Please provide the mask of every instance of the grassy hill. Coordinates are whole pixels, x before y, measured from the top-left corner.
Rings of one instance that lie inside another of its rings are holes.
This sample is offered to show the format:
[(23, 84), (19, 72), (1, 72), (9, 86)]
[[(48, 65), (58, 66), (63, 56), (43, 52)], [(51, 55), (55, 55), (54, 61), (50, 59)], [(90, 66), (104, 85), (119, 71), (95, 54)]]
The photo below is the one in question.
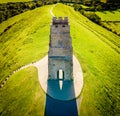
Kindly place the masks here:
[(70, 20), (71, 29), (71, 33), (73, 41), (74, 52), (77, 57), (82, 65), (83, 70), (84, 74), (84, 85), (83, 94), (82, 92), (83, 99), (81, 105), (81, 110), (80, 108), (81, 115), (98, 115), (97, 109), (101, 111), (99, 112), (103, 114), (101, 115), (112, 115), (116, 114), (119, 110), (118, 109), (118, 88), (117, 86), (119, 82), (118, 81), (119, 77), (120, 65), (119, 61), (120, 57), (119, 53), (120, 51), (119, 47), (120, 45), (120, 37), (119, 37), (108, 31), (95, 24), (94, 24), (84, 17), (78, 13), (74, 12), (70, 7), (65, 6), (58, 13), (58, 9), (63, 6), (58, 5), (53, 11), (58, 16), (66, 16), (66, 14), (69, 16)]
[[(53, 13), (57, 16), (68, 16), (70, 21), (71, 34), (72, 38), (74, 53), (80, 62), (81, 63), (84, 75), (84, 87), (82, 93), (82, 99), (81, 106), (79, 110), (80, 115), (82, 116), (116, 115), (119, 113), (119, 89), (118, 91), (119, 85), (120, 65), (119, 61), (120, 57), (120, 37), (93, 23), (79, 13), (74, 11), (72, 7), (60, 4), (59, 4), (53, 9)], [(49, 11), (52, 6), (53, 5), (49, 5), (30, 11), (24, 13), (11, 18), (8, 20), (0, 24), (0, 70), (0, 83), (9, 75), (15, 70), (23, 65), (39, 60), (47, 54), (48, 48), (49, 37), (51, 17)], [(0, 92), (0, 115), (15, 114), (36, 115), (43, 114), (44, 112), (45, 96), (38, 83), (38, 78), (36, 73), (36, 69), (32, 67), (29, 68), (14, 74), (8, 81), (5, 86)], [(19, 105), (20, 111), (16, 110)], [(37, 93), (39, 97), (35, 99)], [(27, 101), (24, 105), (22, 101)], [(42, 107), (39, 106), (39, 103), (42, 104)], [(33, 91), (27, 94), (28, 91)], [(26, 86), (25, 90), (22, 89)], [(34, 80), (35, 78), (35, 82), (31, 82)], [(38, 98), (40, 101), (37, 102)], [(31, 72), (30, 74), (27, 72)]]
[[(9, 19), (9, 20), (3, 22), (0, 26), (2, 27), (0, 30), (1, 35), (0, 38), (0, 55), (1, 61), (0, 70), (2, 71), (0, 74), (1, 79), (0, 80), (2, 80), (11, 73), (19, 67), (21, 67), (21, 66), (29, 63), (38, 60), (46, 54), (47, 54), (48, 48), (49, 30), (49, 28), (51, 16), (48, 11), (49, 11), (50, 7), (43, 7), (40, 9), (38, 9), (24, 13)], [(42, 49), (39, 48), (43, 47), (42, 48)], [(46, 18), (47, 16), (47, 20)]]

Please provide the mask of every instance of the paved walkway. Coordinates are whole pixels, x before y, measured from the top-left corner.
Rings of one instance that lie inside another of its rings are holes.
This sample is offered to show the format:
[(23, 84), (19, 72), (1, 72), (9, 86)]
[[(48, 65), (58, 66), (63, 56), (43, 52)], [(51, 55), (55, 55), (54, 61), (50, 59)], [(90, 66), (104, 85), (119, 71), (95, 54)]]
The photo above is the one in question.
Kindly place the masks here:
[(82, 70), (78, 61), (74, 55), (73, 58), (73, 79), (74, 77), (73, 81), (63, 81), (62, 84), (62, 86), (59, 80), (49, 80), (48, 82), (48, 56), (45, 56), (43, 59), (35, 64), (33, 65), (36, 66), (38, 69), (39, 83), (40, 81), (41, 86), (45, 92), (46, 93), (51, 97), (55, 99), (64, 100), (71, 100), (78, 97), (80, 95), (83, 85), (83, 77)]
[[(78, 61), (74, 55), (73, 58), (73, 79), (74, 77), (73, 81), (62, 81), (62, 85), (61, 82), (57, 80), (53, 80), (47, 81), (48, 79), (48, 56), (45, 56), (44, 58), (34, 63), (29, 64), (20, 68), (17, 70), (13, 72), (13, 74), (21, 70), (31, 66), (35, 66), (38, 70), (38, 78), (41, 86), (45, 93), (46, 93), (51, 97), (55, 99), (62, 100), (71, 100), (78, 97), (80, 95), (83, 85), (83, 77), (82, 70)], [(9, 78), (11, 76), (10, 74)], [(6, 81), (8, 80), (7, 78)]]

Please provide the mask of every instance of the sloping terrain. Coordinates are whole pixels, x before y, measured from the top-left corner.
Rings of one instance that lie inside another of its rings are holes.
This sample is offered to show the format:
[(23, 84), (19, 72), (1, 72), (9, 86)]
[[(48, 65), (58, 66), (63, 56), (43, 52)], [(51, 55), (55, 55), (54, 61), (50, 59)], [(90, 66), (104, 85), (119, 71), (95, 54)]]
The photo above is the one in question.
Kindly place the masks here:
[(64, 6), (65, 7), (61, 9), (63, 10), (59, 10), (62, 6), (60, 5), (56, 7), (55, 7), (53, 11), (57, 16), (66, 16), (66, 14), (69, 16), (70, 20), (71, 29), (71, 33), (73, 41), (74, 52), (80, 61), (82, 65), (84, 73), (84, 87), (82, 95), (83, 99), (81, 105), (81, 115), (98, 115), (96, 111), (99, 110), (102, 115), (114, 115), (118, 113), (119, 104), (118, 103), (119, 98), (118, 94), (119, 92), (118, 88), (119, 83), (120, 65), (119, 61), (120, 57), (120, 37), (119, 37), (112, 33), (93, 23), (78, 13), (74, 12), (70, 7)]
[(49, 33), (49, 28), (51, 16), (49, 12), (49, 8), (51, 7), (42, 7), (41, 9), (37, 9), (33, 11), (29, 11), (25, 13), (19, 15), (9, 19), (9, 20), (3, 22), (0, 26), (1, 27), (0, 30), (0, 53), (1, 63), (0, 68), (1, 72), (0, 75), (1, 79), (0, 80), (2, 80), (11, 73), (19, 67), (21, 67), (21, 66), (29, 63), (38, 60), (46, 54), (47, 54), (48, 49)]
[[(84, 87), (82, 93), (82, 99), (81, 106), (79, 110), (81, 116), (86, 116), (93, 115), (91, 116), (106, 115), (117, 115), (119, 112), (119, 105), (118, 103), (119, 99), (118, 90), (119, 86), (120, 64), (119, 60), (120, 58), (120, 37), (93, 23), (83, 16), (77, 12), (72, 9), (74, 8), (60, 4), (59, 4), (54, 7), (53, 12), (56, 16), (68, 16), (69, 18), (73, 45), (74, 53), (80, 62), (81, 63), (84, 75)], [(49, 5), (30, 11), (24, 13), (11, 18), (4, 22), (0, 24), (0, 83), (15, 70), (22, 66), (40, 59), (47, 54), (48, 48), (49, 36), (50, 28), (51, 16), (49, 12), (52, 5)], [(19, 74), (13, 75), (0, 92), (0, 114), (3, 115), (12, 114), (10, 113), (17, 114), (18, 111), (20, 116), (21, 114), (30, 115), (33, 110), (35, 110), (36, 115), (42, 114), (43, 114), (44, 110), (44, 105), (45, 97), (38, 84), (36, 85), (35, 83), (31, 86), (29, 77), (37, 79), (39, 77), (35, 76), (37, 72), (33, 71), (34, 69), (29, 68), (30, 74), (28, 73), (24, 75), (25, 71), (18, 72)], [(33, 97), (29, 94), (26, 99), (30, 97), (34, 102), (34, 104), (42, 104), (42, 108), (38, 107), (34, 109), (28, 105), (31, 105), (28, 103), (20, 105), (21, 111), (13, 109), (14, 104), (21, 104), (20, 100), (23, 98), (20, 96), (25, 96), (29, 89), (26, 89), (22, 93), (18, 90), (21, 90), (25, 88), (19, 88), (19, 86), (28, 86), (28, 88), (34, 88), (34, 87), (38, 88), (38, 92), (41, 97), (36, 98), (36, 99), (40, 98), (40, 102), (35, 101), (35, 93), (34, 89), (30, 90), (34, 93)], [(17, 94), (19, 96), (18, 100), (12, 98), (17, 98)], [(24, 80), (23, 76), (28, 77)], [(22, 110), (25, 106), (26, 110)], [(24, 81), (26, 82), (22, 83), (23, 79)], [(31, 114), (34, 115), (34, 112)], [(15, 87), (18, 86), (18, 88)], [(13, 96), (16, 95), (16, 97)]]

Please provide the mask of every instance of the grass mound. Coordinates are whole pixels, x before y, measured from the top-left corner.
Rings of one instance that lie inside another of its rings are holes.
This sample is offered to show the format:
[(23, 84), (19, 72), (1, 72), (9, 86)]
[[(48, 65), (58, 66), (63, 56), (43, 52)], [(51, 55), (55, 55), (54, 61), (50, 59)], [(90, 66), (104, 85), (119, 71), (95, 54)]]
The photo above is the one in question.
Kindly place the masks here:
[[(73, 45), (74, 53), (77, 57), (80, 62), (81, 63), (84, 75), (84, 87), (82, 93), (82, 99), (81, 106), (79, 110), (81, 116), (94, 115), (98, 116), (101, 115), (115, 115), (119, 114), (119, 102), (118, 102), (120, 98), (118, 88), (119, 88), (120, 62), (119, 63), (120, 55), (120, 37), (93, 23), (79, 13), (75, 11), (72, 7), (60, 4), (54, 7), (53, 12), (57, 16), (68, 16), (69, 18)], [(24, 13), (14, 17), (0, 24), (0, 33), (2, 33), (0, 37), (0, 59), (1, 63), (0, 68), (1, 73), (0, 74), (0, 81), (4, 80), (6, 76), (13, 72), (12, 71), (17, 69), (23, 65), (27, 64), (34, 61), (38, 60), (47, 54), (48, 49), (49, 33), (50, 32), (49, 27), (51, 20), (51, 16), (49, 11), (52, 6), (46, 6), (30, 11)], [(13, 81), (9, 81), (3, 89), (0, 94), (1, 95), (0, 110), (3, 114), (6, 112), (12, 112), (14, 108), (8, 106), (13, 103), (21, 104), (20, 106), (21, 110), (21, 114), (26, 111), (28, 115), (30, 105), (26, 104), (27, 109), (24, 109), (23, 105), (19, 100), (11, 101), (12, 97), (8, 95), (12, 93), (14, 96), (15, 90), (11, 91), (13, 85), (14, 85), (16, 79), (13, 75)], [(20, 72), (14, 75), (23, 78), (20, 80), (24, 80), (24, 75), (21, 75), (26, 72)], [(33, 93), (29, 93), (27, 99), (33, 99), (29, 95)], [(18, 91), (21, 82), (17, 81), (18, 85)], [(25, 94), (29, 90), (25, 89), (25, 91), (21, 90)], [(4, 99), (5, 95), (8, 97), (6, 102)], [(39, 107), (37, 107), (35, 111), (38, 112)], [(40, 103), (44, 105), (44, 100)], [(29, 72), (34, 70), (30, 68)], [(31, 82), (26, 81), (28, 85)], [(31, 76), (27, 73), (27, 77)], [(34, 89), (34, 85), (30, 87)], [(41, 108), (39, 111), (45, 110)], [(19, 112), (16, 109), (15, 113)], [(41, 92), (40, 94), (44, 96)], [(31, 104), (31, 109), (33, 106)], [(9, 89), (7, 88), (9, 85)], [(33, 111), (33, 115), (35, 114)], [(38, 93), (39, 95), (39, 90)], [(17, 95), (16, 96), (18, 99)]]
[(119, 50), (120, 42), (120, 37), (119, 37), (103, 28), (93, 23), (86, 18), (80, 14), (76, 12), (70, 7), (59, 4), (58, 6), (53, 9), (53, 13), (54, 12), (56, 16), (68, 16), (70, 20), (71, 32), (71, 34), (73, 42), (74, 54), (76, 55), (80, 62), (82, 66), (84, 74), (84, 86), (82, 94), (82, 98), (83, 97), (80, 109), (80, 115), (86, 116), (89, 115), (117, 115), (119, 111), (118, 103), (119, 97), (118, 93), (119, 83), (120, 61), (119, 63), (120, 55), (120, 48)]

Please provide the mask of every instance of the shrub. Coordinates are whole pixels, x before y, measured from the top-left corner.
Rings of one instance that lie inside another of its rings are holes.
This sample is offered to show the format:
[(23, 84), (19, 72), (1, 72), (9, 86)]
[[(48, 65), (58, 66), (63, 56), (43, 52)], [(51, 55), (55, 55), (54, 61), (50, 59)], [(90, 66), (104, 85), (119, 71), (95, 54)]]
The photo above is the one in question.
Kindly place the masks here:
[(30, 3), (29, 6), (30, 11), (31, 10), (35, 9), (35, 4)]
[(74, 10), (78, 11), (82, 10), (82, 6), (78, 4), (74, 4), (74, 6), (73, 4)]
[(39, 7), (43, 5), (44, 4), (40, 1), (39, 1), (37, 2), (36, 3), (36, 7)]
[(89, 7), (91, 8), (86, 8), (85, 11), (95, 11), (95, 7)]

